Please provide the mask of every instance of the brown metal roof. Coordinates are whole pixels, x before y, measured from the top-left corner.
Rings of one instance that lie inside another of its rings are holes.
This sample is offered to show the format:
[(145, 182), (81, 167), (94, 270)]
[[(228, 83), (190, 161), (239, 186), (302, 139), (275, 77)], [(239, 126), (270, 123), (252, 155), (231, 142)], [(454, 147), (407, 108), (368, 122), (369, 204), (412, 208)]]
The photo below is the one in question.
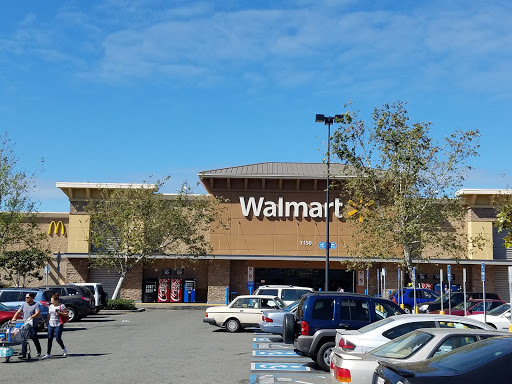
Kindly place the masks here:
[[(294, 163), (272, 162), (266, 162), (218, 169), (203, 171), (198, 174), (200, 179), (209, 177), (218, 178), (299, 178), (304, 179), (309, 178), (313, 179), (326, 177), (327, 169), (326, 163)], [(330, 163), (330, 173), (331, 177), (338, 177), (340, 178), (349, 177), (354, 173), (349, 171), (353, 169), (346, 165), (335, 163)]]

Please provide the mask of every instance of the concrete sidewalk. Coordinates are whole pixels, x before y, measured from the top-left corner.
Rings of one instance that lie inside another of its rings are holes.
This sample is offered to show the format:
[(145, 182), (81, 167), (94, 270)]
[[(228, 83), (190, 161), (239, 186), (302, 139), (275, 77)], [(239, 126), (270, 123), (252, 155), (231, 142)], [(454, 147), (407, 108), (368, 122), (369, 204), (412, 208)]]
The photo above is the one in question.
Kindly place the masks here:
[(135, 304), (138, 310), (143, 309), (159, 309), (172, 310), (191, 309), (204, 310), (209, 307), (214, 306), (225, 305), (225, 303), (182, 303), (142, 303), (136, 302)]

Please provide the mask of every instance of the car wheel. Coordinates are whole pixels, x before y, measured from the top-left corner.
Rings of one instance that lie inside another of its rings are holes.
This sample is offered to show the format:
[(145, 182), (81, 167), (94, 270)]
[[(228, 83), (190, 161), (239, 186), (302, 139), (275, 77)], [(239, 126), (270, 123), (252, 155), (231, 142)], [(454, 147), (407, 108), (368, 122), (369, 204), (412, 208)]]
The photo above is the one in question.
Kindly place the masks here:
[(318, 364), (324, 371), (329, 372), (330, 370), (330, 357), (332, 350), (335, 346), (335, 342), (331, 341), (333, 342), (327, 342), (321, 346), (317, 354), (317, 362)]
[(66, 309), (68, 313), (69, 318), (69, 322), (77, 321), (79, 318), (78, 319), (78, 314), (75, 308), (71, 307), (66, 307)]
[(239, 322), (237, 319), (231, 318), (233, 319), (229, 319), (226, 323), (226, 328), (229, 332), (234, 333), (239, 331), (241, 327)]
[(295, 336), (295, 319), (293, 314), (289, 313), (288, 313), (284, 315), (283, 320), (283, 342), (286, 344), (293, 344), (293, 343)]
[(411, 314), (412, 312), (412, 310), (410, 306), (406, 305), (404, 307), (404, 312), (407, 314)]

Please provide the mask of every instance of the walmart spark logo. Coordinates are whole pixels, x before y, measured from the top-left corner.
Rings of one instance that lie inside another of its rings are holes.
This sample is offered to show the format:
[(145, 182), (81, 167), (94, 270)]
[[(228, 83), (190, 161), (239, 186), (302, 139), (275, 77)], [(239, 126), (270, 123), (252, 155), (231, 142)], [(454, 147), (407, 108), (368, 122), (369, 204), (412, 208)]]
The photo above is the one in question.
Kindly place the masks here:
[(369, 212), (369, 207), (373, 205), (375, 201), (371, 200), (365, 203), (363, 198), (362, 198), (357, 202), (358, 201), (349, 200), (349, 205), (354, 209), (349, 212), (348, 211), (348, 216), (351, 217), (355, 215), (359, 216), (358, 220), (362, 223), (365, 216), (367, 216)]

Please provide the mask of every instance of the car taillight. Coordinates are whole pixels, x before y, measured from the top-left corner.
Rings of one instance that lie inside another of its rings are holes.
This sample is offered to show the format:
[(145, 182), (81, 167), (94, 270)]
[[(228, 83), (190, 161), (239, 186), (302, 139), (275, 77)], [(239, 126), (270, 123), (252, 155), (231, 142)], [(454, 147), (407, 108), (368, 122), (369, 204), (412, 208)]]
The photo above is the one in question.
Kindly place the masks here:
[(301, 324), (301, 335), (309, 335), (309, 326), (308, 322), (304, 321), (302, 321)]
[(273, 322), (273, 319), (267, 317), (263, 315), (262, 316), (262, 321), (265, 322)]
[(348, 350), (351, 351), (355, 349), (356, 345), (347, 340), (342, 337), (339, 342), (338, 345), (338, 346), (344, 350)]
[(91, 299), (88, 297), (81, 297), (81, 299), (85, 301), (89, 301), (90, 303)]
[(205, 313), (205, 317), (207, 318), (208, 317), (208, 313)]
[(335, 366), (333, 367), (334, 371), (334, 376), (337, 381), (342, 382), (351, 382), (351, 377), (350, 370), (344, 368), (340, 368), (340, 367)]
[(45, 306), (45, 307), (49, 307), (49, 302), (47, 301), (40, 301), (39, 303)]

